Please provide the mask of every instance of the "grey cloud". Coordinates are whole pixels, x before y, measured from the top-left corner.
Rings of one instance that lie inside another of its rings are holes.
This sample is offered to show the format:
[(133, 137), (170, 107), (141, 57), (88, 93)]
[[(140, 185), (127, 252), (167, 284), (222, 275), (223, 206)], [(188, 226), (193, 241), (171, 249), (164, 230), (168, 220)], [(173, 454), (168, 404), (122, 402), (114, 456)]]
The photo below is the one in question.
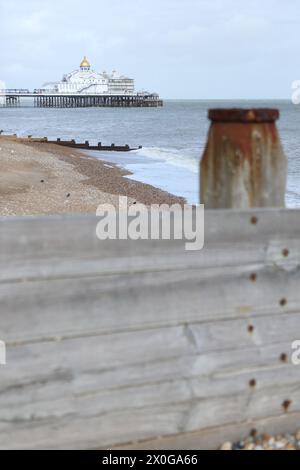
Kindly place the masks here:
[(300, 67), (297, 41), (300, 22), (300, 5), (298, 0), (290, 0), (284, 3), (279, 0), (241, 2), (237, 0), (79, 0), (22, 0), (0, 0), (0, 40), (1, 46), (0, 79), (5, 80), (9, 87), (39, 87), (43, 82), (60, 79), (63, 73), (76, 69), (83, 55), (87, 55), (95, 69), (99, 70), (116, 68), (123, 72), (136, 78), (137, 87), (158, 91), (163, 97), (184, 98), (277, 98), (289, 97), (291, 81), (300, 77)]

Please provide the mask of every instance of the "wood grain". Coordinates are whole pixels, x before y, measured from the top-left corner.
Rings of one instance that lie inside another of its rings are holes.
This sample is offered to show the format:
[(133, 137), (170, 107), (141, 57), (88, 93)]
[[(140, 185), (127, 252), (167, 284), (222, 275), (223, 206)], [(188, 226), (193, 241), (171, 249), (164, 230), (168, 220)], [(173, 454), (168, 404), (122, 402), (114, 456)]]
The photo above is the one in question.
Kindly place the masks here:
[[(281, 423), (292, 431), (300, 411), (299, 368), (291, 364), (291, 345), (300, 335), (300, 210), (264, 210), (247, 211), (205, 211), (205, 248), (199, 252), (185, 252), (183, 241), (99, 241), (95, 234), (97, 218), (89, 216), (56, 216), (44, 218), (0, 219), (0, 339), (7, 342), (7, 366), (0, 368), (0, 448), (105, 448), (139, 441), (138, 447), (159, 445), (161, 441), (172, 448), (188, 447), (199, 437), (199, 446), (218, 446), (228, 430), (229, 435), (244, 434), (251, 424), (269, 432), (279, 428)], [(283, 401), (290, 401), (289, 410), (283, 410)]]

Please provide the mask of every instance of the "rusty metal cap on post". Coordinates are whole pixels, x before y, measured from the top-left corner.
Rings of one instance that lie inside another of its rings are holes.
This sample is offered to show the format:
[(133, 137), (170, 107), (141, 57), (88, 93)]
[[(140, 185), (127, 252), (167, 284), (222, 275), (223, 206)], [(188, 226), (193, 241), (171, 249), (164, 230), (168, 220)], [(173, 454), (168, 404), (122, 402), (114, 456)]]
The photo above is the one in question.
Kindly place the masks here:
[(216, 122), (230, 122), (251, 123), (274, 122), (279, 119), (280, 114), (279, 110), (275, 109), (265, 108), (259, 108), (249, 109), (239, 108), (225, 109), (220, 108), (216, 109), (210, 109), (208, 112), (208, 117), (211, 121)]

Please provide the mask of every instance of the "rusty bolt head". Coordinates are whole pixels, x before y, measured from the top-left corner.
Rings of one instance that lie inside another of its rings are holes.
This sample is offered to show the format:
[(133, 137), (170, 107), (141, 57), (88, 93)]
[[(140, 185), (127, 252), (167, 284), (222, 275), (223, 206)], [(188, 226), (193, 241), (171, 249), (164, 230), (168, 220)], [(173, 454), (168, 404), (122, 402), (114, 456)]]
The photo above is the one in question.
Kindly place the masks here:
[(285, 412), (289, 412), (288, 411), (292, 403), (291, 400), (285, 400), (282, 404), (282, 406)]
[(280, 358), (281, 362), (286, 363), (288, 361), (288, 357), (286, 353), (282, 353), (280, 356)]
[(256, 380), (255, 379), (251, 379), (249, 382), (249, 386), (252, 388), (254, 388), (256, 385)]

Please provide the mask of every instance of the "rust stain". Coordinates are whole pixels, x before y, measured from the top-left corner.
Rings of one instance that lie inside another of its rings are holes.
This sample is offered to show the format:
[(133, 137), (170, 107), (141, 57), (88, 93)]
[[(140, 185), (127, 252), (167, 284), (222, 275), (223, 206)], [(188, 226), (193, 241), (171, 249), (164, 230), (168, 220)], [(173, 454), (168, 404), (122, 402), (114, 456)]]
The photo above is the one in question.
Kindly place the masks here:
[(252, 309), (251, 306), (238, 306), (237, 308), (237, 312), (240, 314), (246, 314), (251, 313)]
[(214, 122), (258, 122), (274, 122), (279, 119), (280, 114), (277, 109), (265, 108), (245, 109), (241, 108), (221, 109), (210, 109), (208, 113), (209, 119)]

